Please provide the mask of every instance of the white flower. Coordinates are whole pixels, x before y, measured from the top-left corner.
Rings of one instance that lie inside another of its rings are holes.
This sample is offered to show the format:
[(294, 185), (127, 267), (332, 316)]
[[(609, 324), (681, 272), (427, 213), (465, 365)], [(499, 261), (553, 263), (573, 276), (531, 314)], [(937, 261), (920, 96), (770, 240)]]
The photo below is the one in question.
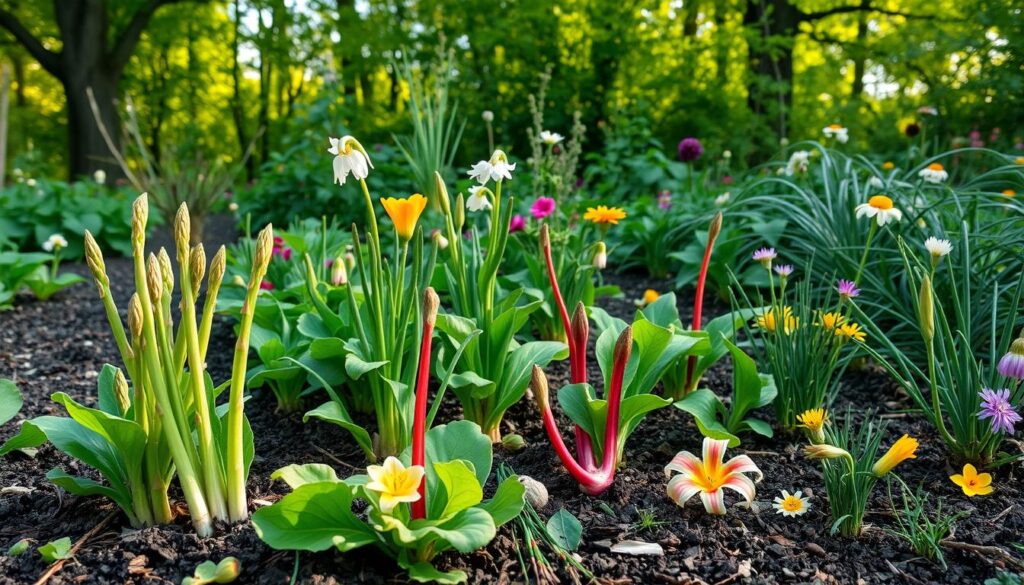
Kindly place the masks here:
[(932, 163), (920, 171), (919, 175), (924, 181), (937, 184), (946, 181), (948, 178), (948, 174), (944, 169), (943, 165), (939, 163)]
[(717, 206), (723, 206), (729, 201), (731, 197), (731, 193), (727, 191), (720, 195), (715, 198), (714, 203)]
[(780, 146), (784, 148), (785, 147), (789, 145), (789, 139), (785, 137), (781, 137), (779, 141)]
[(732, 155), (731, 151), (729, 150), (724, 150), (722, 154), (722, 158), (727, 160), (731, 159)]
[(773, 506), (778, 512), (786, 517), (792, 517), (801, 515), (807, 512), (810, 507), (807, 497), (802, 497), (802, 491), (797, 490), (794, 494), (790, 494), (787, 490), (781, 490), (782, 497), (775, 497)]
[(101, 184), (105, 184), (106, 178), (106, 174), (104, 170), (98, 168), (93, 174), (93, 178), (96, 183)]
[(466, 203), (466, 207), (469, 211), (474, 212), (491, 209), (492, 205), (487, 196), (488, 190), (482, 186), (474, 186), (469, 188), (470, 195)]
[(482, 118), (485, 122), (489, 123), (493, 121), (494, 117), (494, 113), (490, 110), (486, 110), (482, 112)]
[(438, 244), (439, 249), (444, 250), (449, 246), (449, 241), (437, 228), (431, 231), (431, 236)]
[(872, 176), (868, 181), (868, 186), (874, 189), (880, 189), (884, 188), (884, 183), (881, 179), (876, 176)]
[(600, 240), (597, 244), (595, 253), (592, 260), (592, 263), (595, 268), (602, 270), (606, 268), (607, 264), (607, 249), (605, 243)]
[(237, 212), (239, 208), (239, 205), (235, 202), (230, 202), (228, 206), (229, 210), (233, 212)]
[(918, 108), (918, 113), (921, 114), (933, 116), (938, 116), (938, 111), (935, 107), (931, 106), (923, 106)]
[(67, 240), (60, 234), (52, 234), (42, 245), (43, 249), (48, 252), (58, 251), (68, 246)]
[(333, 161), (334, 182), (343, 186), (350, 172), (358, 180), (364, 180), (368, 175), (369, 168), (373, 168), (372, 163), (359, 142), (351, 136), (345, 136), (339, 139), (329, 137), (330, 145), (328, 152), (336, 156)]
[(808, 169), (810, 153), (805, 150), (794, 151), (788, 162), (784, 173), (789, 176), (806, 173)]
[(547, 145), (552, 146), (557, 144), (564, 140), (564, 136), (558, 133), (557, 133), (544, 130), (540, 132), (539, 138), (542, 142)]
[(892, 199), (884, 195), (875, 195), (869, 199), (869, 202), (859, 205), (855, 208), (857, 218), (864, 217), (875, 218), (880, 227), (891, 221), (900, 221), (902, 217), (902, 212), (898, 209), (894, 207)]
[(37, 183), (36, 179), (32, 178), (30, 178), (26, 180), (25, 184), (30, 187), (34, 187), (38, 184)]
[(926, 249), (933, 258), (939, 258), (947, 255), (951, 252), (953, 247), (951, 242), (949, 240), (939, 239), (933, 236), (926, 239), (924, 245)]
[(829, 138), (834, 138), (841, 143), (846, 143), (848, 140), (848, 129), (838, 124), (832, 124), (822, 129), (825, 136)]
[(489, 180), (497, 181), (502, 179), (511, 180), (511, 171), (515, 170), (516, 163), (509, 164), (506, 156), (504, 152), (500, 150), (496, 150), (488, 161), (481, 161), (475, 164), (468, 172), (469, 176), (478, 181), (481, 185), (485, 185)]

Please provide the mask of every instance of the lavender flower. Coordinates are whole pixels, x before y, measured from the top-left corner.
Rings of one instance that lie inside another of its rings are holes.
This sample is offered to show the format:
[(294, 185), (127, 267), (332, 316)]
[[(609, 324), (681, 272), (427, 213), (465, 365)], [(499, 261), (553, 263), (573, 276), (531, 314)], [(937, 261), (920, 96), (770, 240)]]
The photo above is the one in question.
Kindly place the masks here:
[(767, 269), (771, 269), (772, 262), (777, 256), (777, 251), (773, 248), (766, 248), (764, 247), (754, 252), (752, 259), (759, 262)]
[(678, 156), (681, 161), (686, 162), (693, 162), (700, 158), (703, 153), (703, 148), (699, 140), (693, 137), (686, 137), (678, 144)]
[(779, 265), (774, 267), (774, 270), (780, 277), (785, 278), (791, 275), (794, 269), (793, 265)]
[(664, 211), (668, 210), (672, 207), (671, 192), (667, 190), (661, 191), (658, 196), (658, 205), (659, 209)]
[(836, 289), (842, 300), (848, 300), (859, 296), (860, 290), (853, 281), (841, 279), (837, 283)]
[(985, 387), (979, 395), (982, 399), (981, 409), (978, 414), (979, 420), (991, 419), (992, 433), (1003, 432), (1007, 434), (1014, 434), (1014, 424), (1022, 420), (1021, 416), (1015, 411), (1009, 400), (1010, 391), (1006, 389), (994, 391)]
[(1018, 380), (1024, 380), (1024, 336), (1015, 340), (1011, 345), (1008, 351), (1000, 360), (997, 366), (997, 370), (1001, 376)]

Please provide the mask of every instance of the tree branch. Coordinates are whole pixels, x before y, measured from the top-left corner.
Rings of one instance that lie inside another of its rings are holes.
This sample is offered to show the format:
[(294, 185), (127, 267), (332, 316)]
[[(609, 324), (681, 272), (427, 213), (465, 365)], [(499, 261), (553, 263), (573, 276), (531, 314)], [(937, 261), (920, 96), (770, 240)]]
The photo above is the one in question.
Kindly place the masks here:
[(14, 14), (6, 10), (0, 9), (0, 26), (9, 31), (14, 37), (40, 64), (44, 69), (56, 77), (60, 78), (60, 60), (58, 54), (45, 48), (40, 41), (27, 30)]
[(109, 59), (115, 71), (119, 71), (125, 66), (149, 21), (158, 8), (164, 4), (179, 0), (149, 0), (137, 11), (133, 15), (127, 26), (117, 35), (110, 53)]

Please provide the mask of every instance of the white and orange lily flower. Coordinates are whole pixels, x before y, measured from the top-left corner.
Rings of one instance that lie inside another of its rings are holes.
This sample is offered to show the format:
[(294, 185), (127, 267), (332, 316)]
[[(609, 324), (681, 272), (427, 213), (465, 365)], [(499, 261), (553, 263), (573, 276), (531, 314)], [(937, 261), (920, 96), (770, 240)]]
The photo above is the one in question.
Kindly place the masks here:
[[(707, 512), (711, 514), (724, 515), (726, 511), (724, 489), (728, 488), (740, 494), (746, 501), (747, 507), (752, 503), (756, 492), (755, 483), (761, 481), (764, 475), (748, 456), (742, 455), (733, 458), (723, 464), (724, 454), (729, 442), (727, 439), (717, 440), (705, 437), (703, 443), (703, 461), (688, 451), (680, 451), (664, 469), (666, 476), (671, 478), (667, 486), (667, 494), (675, 503), (681, 507), (694, 496), (699, 494)], [(756, 480), (749, 479), (744, 473), (756, 473)], [(678, 474), (672, 477), (673, 471)]]

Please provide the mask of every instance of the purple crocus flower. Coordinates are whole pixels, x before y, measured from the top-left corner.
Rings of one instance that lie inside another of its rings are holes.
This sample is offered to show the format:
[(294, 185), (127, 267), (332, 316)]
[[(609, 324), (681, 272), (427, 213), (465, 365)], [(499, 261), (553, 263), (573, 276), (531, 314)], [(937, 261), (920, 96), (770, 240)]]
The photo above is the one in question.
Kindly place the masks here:
[(752, 259), (759, 262), (767, 269), (771, 269), (772, 262), (777, 256), (776, 250), (772, 248), (763, 247), (754, 252)]
[(1024, 336), (1015, 340), (1011, 345), (1008, 351), (1000, 360), (997, 366), (997, 370), (1001, 376), (1018, 380), (1024, 380)]
[(703, 153), (703, 148), (699, 140), (693, 137), (686, 137), (678, 144), (678, 156), (681, 161), (686, 162), (693, 162), (700, 158)]
[(839, 279), (837, 284), (836, 289), (842, 300), (848, 300), (859, 296), (860, 290), (853, 281), (843, 279)]
[(1010, 393), (1008, 389), (996, 390), (985, 388), (978, 394), (982, 399), (982, 404), (978, 416), (979, 420), (990, 419), (992, 433), (1002, 432), (1009, 434), (1014, 434), (1014, 424), (1022, 420), (1021, 416), (1015, 411), (1009, 400)]
[(524, 230), (526, 226), (526, 219), (522, 215), (516, 214), (511, 218), (509, 226), (509, 233), (513, 233), (515, 232)]

